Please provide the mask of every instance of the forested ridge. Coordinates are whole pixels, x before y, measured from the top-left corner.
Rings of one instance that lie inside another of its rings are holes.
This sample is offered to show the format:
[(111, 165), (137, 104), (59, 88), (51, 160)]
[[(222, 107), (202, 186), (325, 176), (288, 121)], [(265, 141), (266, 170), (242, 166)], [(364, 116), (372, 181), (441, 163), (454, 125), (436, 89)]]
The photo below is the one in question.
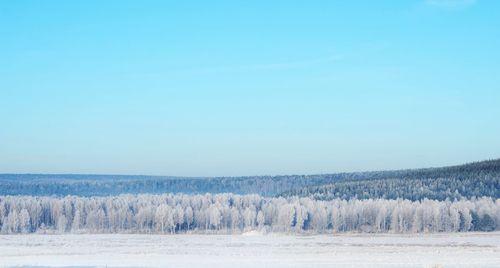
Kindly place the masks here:
[(495, 198), (500, 198), (500, 159), (448, 167), (406, 170), (361, 172), (314, 175), (265, 176), (189, 178), (179, 177), (112, 175), (54, 174), (0, 174), (0, 195), (14, 195), (59, 196), (73, 195), (84, 196), (103, 196), (125, 194), (138, 194), (147, 193), (151, 194), (174, 193), (198, 194), (211, 193), (258, 194), (264, 196), (274, 196), (278, 195), (287, 196), (310, 196), (316, 199), (326, 200), (336, 198), (346, 199), (355, 198), (361, 199), (366, 198), (403, 198), (413, 200), (421, 200), (425, 198), (439, 200), (488, 196)]
[(337, 198), (346, 199), (358, 198), (356, 199), (377, 198), (393, 199), (400, 198), (414, 200), (431, 199), (438, 200), (468, 198), (486, 196), (500, 198), (500, 160), (491, 160), (463, 165), (441, 168), (389, 172), (386, 177), (378, 178), (376, 177), (364, 179), (348, 180), (341, 180), (325, 185), (319, 185), (293, 189), (283, 193), (282, 196), (308, 196), (320, 200), (329, 200)]

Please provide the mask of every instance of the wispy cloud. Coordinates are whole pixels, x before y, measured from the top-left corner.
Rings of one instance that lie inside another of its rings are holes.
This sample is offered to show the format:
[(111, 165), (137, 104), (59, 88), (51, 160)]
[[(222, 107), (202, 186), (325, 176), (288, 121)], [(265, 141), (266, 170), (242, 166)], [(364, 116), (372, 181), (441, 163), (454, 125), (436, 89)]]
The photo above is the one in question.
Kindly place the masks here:
[(476, 0), (425, 0), (425, 3), (430, 6), (438, 8), (451, 9), (460, 9), (469, 7), (473, 5), (478, 1)]
[(341, 60), (345, 57), (341, 55), (332, 55), (319, 58), (314, 58), (301, 60), (270, 63), (241, 64), (235, 65), (215, 66), (198, 68), (180, 69), (172, 70), (165, 72), (157, 72), (135, 73), (134, 76), (151, 78), (156, 77), (163, 77), (167, 74), (181, 75), (184, 74), (194, 75), (205, 74), (213, 74), (237, 72), (242, 72), (277, 71), (290, 69), (309, 68), (316, 67), (314, 66), (327, 64)]
[(249, 70), (260, 70), (287, 69), (296, 68), (307, 67), (319, 64), (327, 63), (335, 61), (342, 59), (342, 56), (338, 55), (313, 59), (298, 61), (294, 61), (278, 63), (274, 63), (254, 64), (235, 66), (231, 67), (232, 69)]
[(206, 73), (236, 72), (259, 71), (277, 71), (282, 70), (304, 68), (308, 68), (341, 60), (344, 57), (340, 55), (333, 55), (331, 56), (293, 61), (269, 63), (243, 64), (238, 65), (216, 66), (208, 68), (205, 68), (190, 70), (191, 72)]

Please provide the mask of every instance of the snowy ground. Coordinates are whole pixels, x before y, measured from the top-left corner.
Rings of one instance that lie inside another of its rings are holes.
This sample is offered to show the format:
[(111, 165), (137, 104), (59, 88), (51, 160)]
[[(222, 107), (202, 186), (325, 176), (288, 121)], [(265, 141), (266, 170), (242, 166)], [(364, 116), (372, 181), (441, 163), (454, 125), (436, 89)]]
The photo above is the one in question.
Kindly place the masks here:
[(0, 235), (0, 267), (22, 266), (65, 267), (175, 267), (183, 268), (202, 267), (206, 268), (215, 267), (219, 268), (228, 267), (445, 267), (500, 267), (500, 232), (494, 233), (469, 233), (410, 235), (398, 235), (388, 234), (380, 235), (358, 234), (304, 236), (280, 235), (259, 235), (255, 233), (244, 235), (128, 235), (122, 234), (94, 235)]

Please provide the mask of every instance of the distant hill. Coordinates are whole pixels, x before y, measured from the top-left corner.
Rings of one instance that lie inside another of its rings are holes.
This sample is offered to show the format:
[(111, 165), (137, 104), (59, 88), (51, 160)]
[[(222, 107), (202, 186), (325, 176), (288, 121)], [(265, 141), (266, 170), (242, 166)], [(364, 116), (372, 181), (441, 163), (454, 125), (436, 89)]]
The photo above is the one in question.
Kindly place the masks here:
[(395, 199), (400, 198), (414, 200), (421, 200), (425, 198), (438, 200), (468, 198), (486, 196), (500, 198), (500, 159), (497, 159), (449, 167), (394, 171), (389, 171), (384, 174), (367, 178), (359, 179), (340, 180), (328, 184), (309, 186), (289, 190), (281, 194), (281, 196), (305, 196), (312, 197), (319, 200), (329, 200), (337, 198), (346, 199), (350, 199), (355, 198), (359, 199), (378, 198)]
[(112, 175), (52, 174), (0, 174), (0, 195), (18, 195), (63, 196), (67, 195), (88, 196), (108, 196), (106, 195), (149, 193), (155, 194), (164, 193), (184, 193), (191, 194), (216, 193), (259, 194), (265, 196), (310, 196), (316, 199), (326, 200), (336, 198), (350, 199), (355, 198), (387, 198), (391, 199), (402, 198), (417, 200), (425, 198), (443, 200), (447, 198), (490, 196), (496, 198), (500, 198), (500, 159), (447, 167), (406, 170), (363, 172), (314, 175), (228, 177), (193, 178), (179, 177)]
[(148, 176), (112, 175), (52, 174), (0, 174), (0, 195), (40, 195), (49, 196), (53, 195), (60, 196), (68, 195), (89, 196), (101, 196), (122, 194), (127, 193), (131, 194), (148, 193), (156, 194), (161, 193), (182, 193), (193, 194), (216, 193), (255, 194), (266, 196), (274, 196), (285, 191), (310, 185), (326, 184), (335, 181), (375, 176), (376, 173), (345, 173), (329, 175), (318, 175), (262, 176), (240, 177), (218, 177), (196, 178)]

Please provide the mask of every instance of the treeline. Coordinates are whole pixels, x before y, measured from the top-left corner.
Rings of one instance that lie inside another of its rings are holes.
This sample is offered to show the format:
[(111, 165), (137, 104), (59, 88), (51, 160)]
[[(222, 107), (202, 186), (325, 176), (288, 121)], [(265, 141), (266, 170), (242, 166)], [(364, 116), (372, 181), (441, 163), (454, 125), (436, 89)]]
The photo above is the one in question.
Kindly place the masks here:
[(425, 199), (421, 201), (376, 199), (358, 200), (343, 200), (337, 199), (326, 201), (295, 197), (285, 198), (266, 198), (258, 195), (210, 194), (200, 195), (165, 194), (161, 195), (124, 195), (105, 197), (68, 197), (0, 196), (0, 232), (5, 234), (14, 233), (49, 232), (62, 233), (66, 232), (105, 233), (184, 233), (189, 232), (212, 233), (237, 233), (250, 230), (260, 230), (268, 232), (326, 233), (347, 232), (393, 232), (404, 233), (437, 232), (491, 231), (500, 229), (500, 199), (485, 198), (450, 201), (438, 201)]
[(310, 196), (320, 200), (325, 200), (337, 198), (345, 199), (386, 198), (395, 199), (400, 198), (413, 200), (434, 199), (439, 200), (468, 198), (484, 196), (500, 198), (500, 160), (492, 160), (463, 165), (439, 168), (387, 171), (330, 174), (318, 175), (263, 176), (237, 177), (195, 178), (149, 176), (99, 175), (0, 174), (0, 195), (23, 195), (64, 196), (68, 195), (89, 196), (104, 196), (124, 194), (146, 194), (181, 193), (192, 194), (217, 193), (258, 194), (262, 196), (291, 196), (295, 195), (304, 196)]

